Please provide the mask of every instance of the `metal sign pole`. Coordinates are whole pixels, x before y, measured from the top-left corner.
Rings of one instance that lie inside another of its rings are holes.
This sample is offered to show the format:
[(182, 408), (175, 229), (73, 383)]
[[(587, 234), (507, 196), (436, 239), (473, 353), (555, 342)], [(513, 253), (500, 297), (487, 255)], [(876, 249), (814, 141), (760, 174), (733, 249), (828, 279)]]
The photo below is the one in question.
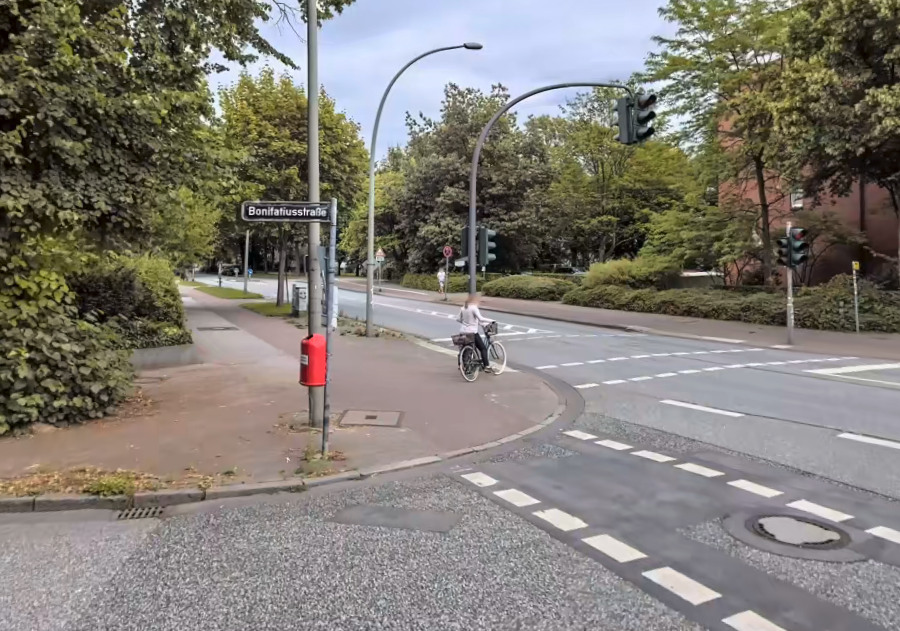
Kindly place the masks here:
[(860, 332), (859, 316), (858, 293), (857, 272), (859, 268), (859, 262), (855, 261), (853, 263), (852, 277), (853, 279), (854, 305), (855, 324), (856, 334)]
[(243, 286), (245, 296), (248, 292), (248, 268), (250, 237), (250, 231), (249, 228), (246, 232), (245, 242), (244, 265), (244, 281)]
[(327, 456), (330, 419), (330, 403), (329, 394), (330, 372), (332, 352), (332, 325), (338, 314), (334, 313), (335, 269), (337, 216), (337, 200), (332, 198), (330, 211), (331, 217), (329, 233), (328, 255), (326, 259), (326, 311), (327, 317), (325, 330), (326, 346), (326, 366), (325, 385), (323, 389), (323, 400), (324, 398), (322, 429), (322, 443), (321, 452), (323, 457)]
[(449, 277), (449, 265), (450, 257), (445, 257), (445, 280), (443, 301), (447, 301), (448, 299), (447, 295), (448, 291), (450, 278)]
[[(793, 289), (793, 268), (789, 266), (786, 267), (787, 301), (787, 341), (788, 345), (793, 345), (794, 312)], [(786, 227), (786, 234), (790, 244), (791, 222), (787, 222)], [(791, 252), (789, 252), (787, 257), (791, 257)]]

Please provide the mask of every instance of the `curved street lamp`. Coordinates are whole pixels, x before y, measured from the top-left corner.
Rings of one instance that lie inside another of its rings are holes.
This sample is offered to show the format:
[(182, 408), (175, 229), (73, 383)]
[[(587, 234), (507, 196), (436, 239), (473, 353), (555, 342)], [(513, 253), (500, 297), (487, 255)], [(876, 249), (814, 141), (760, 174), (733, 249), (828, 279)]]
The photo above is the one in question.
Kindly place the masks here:
[(389, 83), (383, 95), (377, 111), (370, 146), (368, 216), (367, 261), (366, 333), (366, 337), (371, 337), (373, 333), (373, 301), (375, 256), (374, 255), (375, 231), (374, 227), (375, 183), (376, 145), (379, 123), (386, 100), (391, 89), (400, 76), (412, 65), (423, 58), (439, 52), (458, 49), (479, 50), (483, 48), (482, 44), (475, 42), (469, 42), (458, 45), (438, 48), (424, 53), (414, 58), (401, 68)]

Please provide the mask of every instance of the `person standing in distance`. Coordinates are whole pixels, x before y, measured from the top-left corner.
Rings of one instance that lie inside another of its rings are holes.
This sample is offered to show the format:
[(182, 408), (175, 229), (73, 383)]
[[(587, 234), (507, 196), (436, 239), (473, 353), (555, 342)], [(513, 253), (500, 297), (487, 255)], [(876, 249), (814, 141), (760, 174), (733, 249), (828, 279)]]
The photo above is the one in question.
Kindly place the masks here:
[(440, 268), (437, 274), (437, 277), (439, 285), (439, 294), (445, 294), (445, 287), (446, 275), (444, 269)]

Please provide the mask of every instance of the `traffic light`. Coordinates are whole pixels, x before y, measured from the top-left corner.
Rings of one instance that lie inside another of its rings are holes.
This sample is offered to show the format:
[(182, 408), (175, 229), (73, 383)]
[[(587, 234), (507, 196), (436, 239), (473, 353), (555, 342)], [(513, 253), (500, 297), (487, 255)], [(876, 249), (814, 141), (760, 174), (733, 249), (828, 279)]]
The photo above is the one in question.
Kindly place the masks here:
[(619, 133), (616, 138), (618, 142), (628, 145), (634, 143), (633, 108), (633, 103), (630, 97), (624, 97), (617, 99), (616, 104), (617, 125), (619, 129)]
[(792, 268), (796, 268), (807, 261), (809, 257), (809, 244), (806, 240), (808, 235), (807, 230), (802, 228), (791, 228), (790, 233), (790, 259)]
[(496, 243), (491, 240), (497, 235), (496, 231), (487, 228), (483, 226), (478, 226), (478, 264), (484, 268), (488, 263), (496, 259), (496, 255), (490, 252), (496, 248)]
[(790, 239), (787, 237), (782, 237), (777, 240), (778, 252), (778, 264), (789, 268), (791, 267), (790, 260)]
[(462, 228), (461, 233), (461, 249), (460, 247), (461, 257), (466, 258), (468, 255), (469, 229), (468, 224)]
[(652, 109), (657, 101), (657, 97), (654, 93), (647, 95), (640, 95), (637, 97), (635, 118), (634, 125), (633, 142), (637, 143), (645, 140), (651, 136), (655, 130), (649, 124), (652, 120), (656, 118), (656, 112)]

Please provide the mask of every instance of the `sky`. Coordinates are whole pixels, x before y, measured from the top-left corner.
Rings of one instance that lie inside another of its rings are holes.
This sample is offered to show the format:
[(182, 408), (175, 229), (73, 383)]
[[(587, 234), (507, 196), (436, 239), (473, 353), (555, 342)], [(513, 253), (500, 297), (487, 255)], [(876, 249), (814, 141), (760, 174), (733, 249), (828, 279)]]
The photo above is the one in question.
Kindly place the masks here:
[[(405, 112), (439, 118), (444, 86), (449, 82), (486, 91), (499, 82), (507, 87), (513, 97), (543, 85), (568, 82), (625, 80), (642, 66), (647, 53), (656, 49), (651, 36), (671, 34), (675, 28), (658, 17), (657, 9), (665, 0), (550, 0), (358, 0), (340, 15), (324, 24), (319, 33), (319, 81), (342, 111), (359, 124), (368, 148), (379, 100), (393, 75), (413, 57), (434, 48), (475, 41), (485, 45), (481, 51), (457, 50), (439, 53), (419, 61), (403, 74), (390, 92), (379, 128), (377, 156), (382, 159), (390, 146), (406, 144)], [(288, 26), (263, 25), (263, 33), (275, 47), (295, 61), (300, 70), (289, 71), (297, 83), (306, 85), (306, 45)], [(560, 104), (578, 92), (574, 88), (537, 95), (516, 107), (521, 120), (530, 115), (558, 114)], [(240, 70), (236, 67), (210, 78), (214, 89), (234, 82)], [(261, 60), (249, 68), (254, 72), (267, 63), (280, 71), (289, 70), (273, 60)], [(296, 29), (305, 38), (305, 24)]]

